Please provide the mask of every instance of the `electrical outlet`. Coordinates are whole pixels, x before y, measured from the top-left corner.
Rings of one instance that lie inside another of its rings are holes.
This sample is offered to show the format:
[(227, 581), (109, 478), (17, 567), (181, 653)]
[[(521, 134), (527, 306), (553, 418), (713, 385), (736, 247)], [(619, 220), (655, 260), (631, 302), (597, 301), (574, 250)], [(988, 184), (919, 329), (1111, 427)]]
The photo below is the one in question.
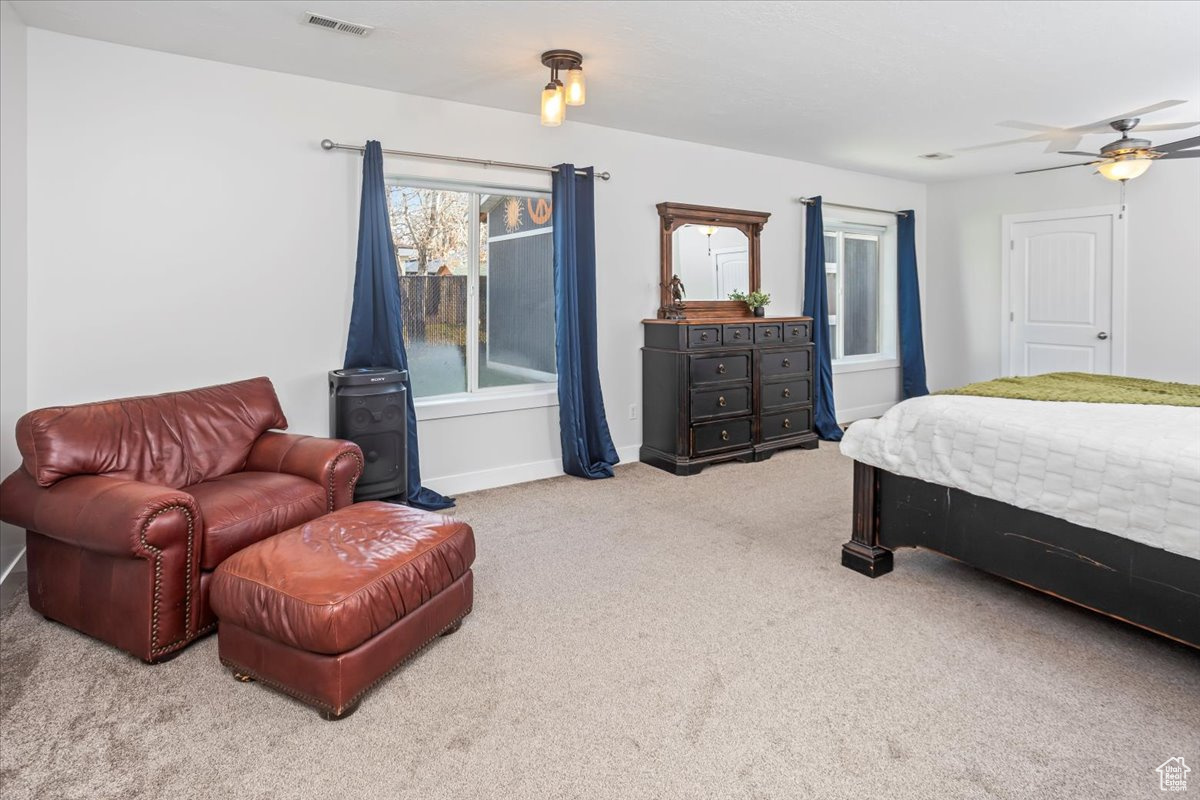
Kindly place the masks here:
[(631, 420), (638, 420), (638, 408), (637, 404), (629, 404), (628, 418)]

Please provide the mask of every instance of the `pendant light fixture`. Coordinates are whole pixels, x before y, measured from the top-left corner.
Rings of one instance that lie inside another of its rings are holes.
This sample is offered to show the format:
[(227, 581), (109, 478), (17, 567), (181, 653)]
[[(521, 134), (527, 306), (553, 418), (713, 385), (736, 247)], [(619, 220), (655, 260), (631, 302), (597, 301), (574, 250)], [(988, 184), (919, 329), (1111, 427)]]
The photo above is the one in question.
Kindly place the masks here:
[(556, 127), (561, 125), (565, 117), (564, 89), (562, 84), (553, 79), (543, 90), (541, 100), (541, 125), (551, 127)]
[[(550, 127), (556, 127), (562, 124), (565, 117), (566, 106), (583, 106), (586, 99), (586, 86), (582, 66), (582, 56), (576, 51), (561, 49), (545, 51), (541, 56), (541, 62), (551, 70), (551, 77), (541, 94), (541, 124)], [(567, 72), (567, 80), (565, 84), (559, 78), (560, 69)]]

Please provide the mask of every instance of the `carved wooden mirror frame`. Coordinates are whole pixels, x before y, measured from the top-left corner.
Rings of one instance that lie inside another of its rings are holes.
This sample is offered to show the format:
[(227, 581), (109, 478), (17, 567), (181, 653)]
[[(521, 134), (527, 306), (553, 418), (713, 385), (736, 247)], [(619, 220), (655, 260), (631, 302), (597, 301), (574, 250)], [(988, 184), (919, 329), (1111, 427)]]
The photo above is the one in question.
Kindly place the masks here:
[(760, 291), (760, 232), (771, 214), (762, 212), (665, 202), (657, 205), (660, 220), (660, 307), (657, 318), (705, 319), (749, 317), (753, 314), (744, 302), (729, 300), (688, 300), (684, 298), (682, 309), (674, 307), (670, 286), (673, 274), (672, 234), (678, 228), (688, 224), (701, 225), (713, 225), (738, 229), (746, 235), (748, 240), (749, 292)]

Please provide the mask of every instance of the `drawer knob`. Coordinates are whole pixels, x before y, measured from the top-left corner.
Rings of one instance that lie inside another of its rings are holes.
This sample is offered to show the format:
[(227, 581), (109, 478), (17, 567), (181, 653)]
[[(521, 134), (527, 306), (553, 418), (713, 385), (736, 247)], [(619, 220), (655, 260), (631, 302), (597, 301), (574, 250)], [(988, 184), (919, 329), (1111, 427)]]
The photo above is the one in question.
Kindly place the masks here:
[(782, 424), (783, 428), (788, 429), (791, 427), (791, 423), (789, 418), (785, 418)]
[(717, 367), (717, 374), (726, 374), (726, 367), (723, 363), (719, 363)]
[(709, 336), (708, 332), (701, 332), (700, 337), (701, 341), (707, 341), (709, 337)]
[(793, 328), (792, 331), (793, 336), (799, 336), (800, 334), (800, 328)]
[(734, 339), (738, 339), (742, 338), (742, 332), (740, 331), (735, 331), (734, 334)]
[(718, 404), (720, 407), (724, 407), (727, 405), (726, 398), (723, 396), (719, 396), (718, 400)]
[(791, 364), (790, 359), (785, 358), (782, 362), (782, 366), (786, 368), (786, 367), (790, 367)]
[(722, 440), (726, 440), (725, 441), (729, 440), (729, 434), (727, 430), (722, 430), (721, 435)]
[(782, 397), (787, 398), (791, 396), (791, 393), (790, 388), (784, 388), (782, 392)]
[(768, 328), (764, 332), (764, 336), (765, 338), (769, 338), (772, 336), (773, 330)]

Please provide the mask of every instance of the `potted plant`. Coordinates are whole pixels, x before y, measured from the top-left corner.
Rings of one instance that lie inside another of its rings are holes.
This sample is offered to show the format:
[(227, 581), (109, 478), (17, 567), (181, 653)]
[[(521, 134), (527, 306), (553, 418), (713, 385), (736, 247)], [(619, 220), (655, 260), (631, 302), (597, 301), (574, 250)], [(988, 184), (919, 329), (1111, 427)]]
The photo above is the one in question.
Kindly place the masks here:
[(730, 300), (745, 302), (755, 317), (761, 317), (765, 316), (765, 307), (770, 304), (771, 300), (770, 294), (759, 291), (755, 291), (748, 294), (738, 291), (733, 291), (728, 296)]

